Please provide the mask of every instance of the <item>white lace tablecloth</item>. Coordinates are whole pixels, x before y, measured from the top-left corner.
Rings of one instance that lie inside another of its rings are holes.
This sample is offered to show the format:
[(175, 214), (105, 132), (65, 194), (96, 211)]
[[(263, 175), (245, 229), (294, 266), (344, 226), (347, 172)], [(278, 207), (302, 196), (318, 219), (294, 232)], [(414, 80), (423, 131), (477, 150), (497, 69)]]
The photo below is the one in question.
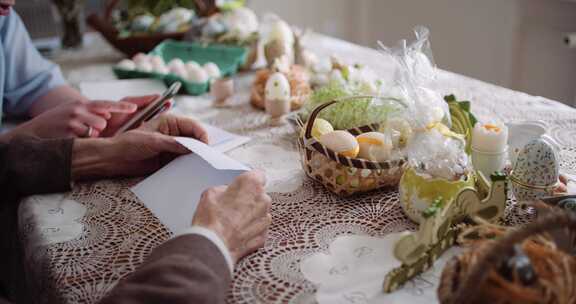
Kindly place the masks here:
[[(180, 97), (175, 112), (196, 118), (236, 133), (253, 137), (251, 142), (229, 153), (233, 157), (253, 167), (266, 170), (269, 181), (268, 188), (273, 198), (273, 223), (265, 248), (244, 259), (237, 265), (228, 299), (230, 303), (268, 303), (272, 302), (313, 303), (315, 287), (303, 277), (299, 269), (300, 261), (314, 252), (325, 251), (337, 236), (344, 234), (355, 234), (379, 236), (416, 227), (403, 214), (398, 204), (398, 192), (390, 190), (344, 199), (332, 195), (320, 186), (305, 178), (300, 166), (295, 134), (291, 126), (272, 128), (268, 126), (266, 115), (248, 105), (249, 90), (252, 74), (238, 76), (238, 93), (230, 106), (223, 109), (213, 108), (208, 97)], [(114, 287), (119, 280), (137, 268), (151, 251), (169, 237), (169, 233), (127, 188), (138, 180), (106, 181), (77, 185), (71, 193), (32, 197), (25, 200), (20, 209), (20, 230), (26, 254), (26, 264), (30, 288), (40, 302), (47, 302), (48, 290), (55, 289), (66, 303), (94, 303)], [(549, 126), (549, 133), (563, 145), (563, 170), (576, 174), (575, 150), (568, 148), (576, 146), (576, 110), (545, 98), (531, 96), (441, 70), (436, 90), (444, 94), (451, 94), (473, 101), (473, 110), (481, 119), (496, 118), (503, 121), (526, 120), (544, 120)], [(315, 36), (306, 43), (319, 53), (331, 54), (368, 64), (380, 73), (391, 73), (392, 63), (376, 51), (322, 36)], [(98, 63), (67, 72), (73, 83), (85, 79), (85, 75), (91, 75), (89, 80), (106, 80), (113, 77), (107, 64)], [(507, 212), (507, 220), (512, 223), (526, 220), (531, 215), (513, 206)], [(436, 287), (416, 283), (409, 285), (416, 294), (423, 294), (419, 289)]]

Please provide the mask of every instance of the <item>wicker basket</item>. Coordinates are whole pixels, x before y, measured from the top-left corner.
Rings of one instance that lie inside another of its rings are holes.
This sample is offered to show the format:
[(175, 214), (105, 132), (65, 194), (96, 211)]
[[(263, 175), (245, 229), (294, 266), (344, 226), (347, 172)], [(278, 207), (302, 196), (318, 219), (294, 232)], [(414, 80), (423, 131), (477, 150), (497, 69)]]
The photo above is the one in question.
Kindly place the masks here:
[[(108, 42), (117, 49), (129, 57), (131, 57), (139, 53), (147, 53), (153, 50), (159, 44), (165, 40), (182, 40), (185, 36), (186, 32), (166, 33), (161, 33), (123, 38), (118, 37), (119, 33), (112, 23), (112, 11), (120, 4), (121, 0), (109, 0), (106, 4), (105, 12), (103, 17), (96, 14), (91, 14), (87, 19), (88, 24), (97, 31), (101, 33)], [(201, 16), (214, 14), (217, 10), (215, 5), (215, 1), (199, 0), (194, 1)]]
[[(460, 242), (471, 242), (473, 248), (454, 258), (448, 263), (442, 274), (438, 294), (441, 303), (576, 303), (576, 257), (566, 251), (560, 250), (557, 241), (550, 236), (550, 232), (561, 231), (570, 234), (576, 233), (576, 214), (570, 212), (555, 210), (541, 217), (536, 221), (518, 229), (489, 226), (477, 226), (465, 231), (459, 236)], [(519, 246), (529, 260), (530, 268), (533, 273), (529, 282), (525, 281), (526, 275), (520, 276), (520, 270), (516, 270), (510, 274), (508, 278), (504, 277), (498, 268), (511, 257), (515, 246)], [(502, 236), (495, 241), (494, 236)]]
[[(345, 196), (366, 192), (381, 188), (397, 186), (405, 169), (406, 159), (391, 160), (384, 162), (377, 162), (356, 158), (352, 159), (338, 154), (327, 148), (312, 137), (313, 123), (322, 110), (338, 102), (347, 102), (363, 98), (379, 98), (374, 96), (356, 96), (335, 100), (318, 106), (311, 114), (306, 124), (300, 124), (305, 133), (299, 138), (298, 143), (303, 169), (309, 177), (319, 182), (332, 192), (338, 195)], [(355, 136), (367, 132), (378, 131), (379, 125), (373, 124), (346, 130)]]

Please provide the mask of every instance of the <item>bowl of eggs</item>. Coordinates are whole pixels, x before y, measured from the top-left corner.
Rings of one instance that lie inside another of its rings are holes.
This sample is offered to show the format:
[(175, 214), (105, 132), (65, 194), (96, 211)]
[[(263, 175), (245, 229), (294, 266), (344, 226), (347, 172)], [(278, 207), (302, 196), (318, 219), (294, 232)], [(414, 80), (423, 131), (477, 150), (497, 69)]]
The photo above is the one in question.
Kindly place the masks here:
[(138, 78), (153, 78), (162, 80), (168, 85), (178, 81), (182, 83), (184, 92), (191, 95), (200, 95), (206, 93), (209, 89), (211, 82), (217, 79), (235, 74), (244, 62), (246, 55), (246, 48), (215, 45), (203, 45), (194, 43), (167, 41), (161, 44), (148, 54), (140, 53), (131, 58), (120, 61), (113, 69), (116, 76), (121, 79)]
[(303, 169), (309, 177), (319, 182), (332, 192), (341, 196), (348, 196), (387, 187), (397, 186), (405, 170), (406, 158), (402, 150), (412, 133), (411, 129), (404, 127), (393, 130), (387, 130), (378, 124), (367, 125), (345, 130), (334, 130), (333, 126), (328, 121), (316, 117), (323, 109), (339, 102), (352, 102), (356, 99), (368, 97), (366, 95), (339, 99), (318, 106), (310, 115), (306, 123), (301, 123), (302, 129), (298, 144)]

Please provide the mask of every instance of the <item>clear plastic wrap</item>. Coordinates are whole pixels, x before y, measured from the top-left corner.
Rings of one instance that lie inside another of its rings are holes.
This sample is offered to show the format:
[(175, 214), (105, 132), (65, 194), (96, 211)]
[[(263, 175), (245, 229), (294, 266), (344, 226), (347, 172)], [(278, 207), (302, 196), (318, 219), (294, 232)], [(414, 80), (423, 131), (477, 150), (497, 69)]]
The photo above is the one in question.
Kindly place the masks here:
[(409, 117), (412, 127), (416, 130), (424, 130), (431, 125), (441, 122), (450, 127), (450, 114), (448, 105), (444, 100), (442, 95), (430, 88), (431, 84), (436, 80), (436, 69), (430, 43), (430, 32), (428, 28), (422, 26), (418, 26), (414, 28), (416, 40), (410, 43), (406, 40), (401, 40), (396, 47), (390, 48), (385, 46), (380, 42), (381, 51), (392, 58), (396, 64), (396, 85), (398, 89), (400, 97), (407, 105), (407, 117)]

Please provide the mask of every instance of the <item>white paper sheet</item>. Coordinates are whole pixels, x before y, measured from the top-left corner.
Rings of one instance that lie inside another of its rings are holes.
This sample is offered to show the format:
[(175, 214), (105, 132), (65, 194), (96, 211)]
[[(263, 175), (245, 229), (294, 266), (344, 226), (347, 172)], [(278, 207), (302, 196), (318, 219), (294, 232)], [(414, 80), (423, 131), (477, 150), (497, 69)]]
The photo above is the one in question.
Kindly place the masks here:
[(209, 137), (210, 145), (216, 149), (221, 152), (227, 152), (248, 142), (252, 139), (251, 138), (234, 134), (213, 126), (203, 123), (203, 126), (207, 132)]
[(141, 96), (157, 94), (162, 94), (167, 88), (166, 86), (162, 81), (153, 79), (128, 79), (124, 80), (119, 80), (95, 82), (83, 82), (79, 84), (80, 92), (89, 99), (94, 100), (109, 100), (116, 101), (128, 96)]
[(136, 195), (171, 232), (176, 233), (190, 226), (201, 195), (208, 188), (221, 185), (228, 185), (239, 175), (249, 170), (247, 166), (198, 141), (188, 138), (175, 138), (182, 144), (191, 150), (193, 154), (183, 156), (176, 159), (131, 189)]

